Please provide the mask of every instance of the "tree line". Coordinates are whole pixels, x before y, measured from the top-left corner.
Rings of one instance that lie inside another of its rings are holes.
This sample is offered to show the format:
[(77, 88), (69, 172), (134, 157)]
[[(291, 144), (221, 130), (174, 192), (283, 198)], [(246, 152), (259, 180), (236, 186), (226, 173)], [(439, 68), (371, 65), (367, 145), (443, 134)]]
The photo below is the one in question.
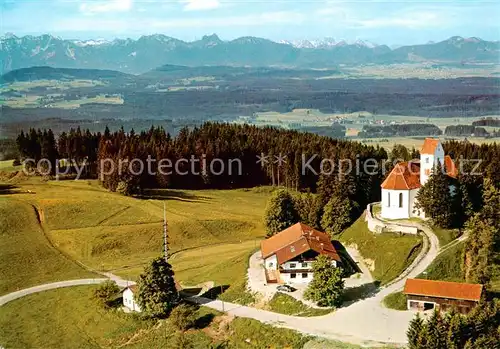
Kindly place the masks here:
[(396, 124), (394, 125), (377, 126), (373, 125), (364, 125), (362, 131), (361, 130), (357, 136), (367, 138), (392, 137), (419, 136), (438, 136), (442, 134), (442, 132), (436, 125), (432, 124)]

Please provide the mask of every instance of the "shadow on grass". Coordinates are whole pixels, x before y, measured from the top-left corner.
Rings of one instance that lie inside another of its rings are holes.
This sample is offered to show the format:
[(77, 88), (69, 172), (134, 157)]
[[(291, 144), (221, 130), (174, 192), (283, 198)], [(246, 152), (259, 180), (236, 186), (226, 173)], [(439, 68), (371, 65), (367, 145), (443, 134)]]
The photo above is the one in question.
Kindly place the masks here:
[(10, 194), (21, 193), (15, 189), (19, 188), (18, 187), (13, 185), (7, 184), (0, 184), (0, 195), (5, 195)]
[(141, 199), (171, 200), (175, 200), (188, 202), (192, 202), (207, 201), (211, 199), (210, 197), (198, 195), (191, 194), (180, 190), (160, 189), (145, 189), (141, 195), (137, 195), (136, 198)]
[(216, 299), (227, 290), (230, 286), (231, 285), (219, 285), (221, 286), (216, 286), (208, 290), (200, 296), (203, 297), (211, 299)]
[(342, 307), (347, 306), (357, 301), (368, 298), (376, 294), (378, 290), (380, 285), (380, 281), (375, 281), (370, 283), (364, 284), (357, 287), (345, 288), (343, 296), (343, 302)]
[(183, 289), (179, 292), (180, 296), (184, 298), (189, 297), (195, 296), (199, 294), (201, 292), (202, 288), (198, 287), (195, 287), (191, 288), (185, 288)]
[(349, 277), (354, 274), (362, 272), (358, 265), (357, 264), (351, 257), (341, 242), (333, 239), (332, 243), (334, 247), (337, 251), (341, 260), (342, 265), (344, 272), (344, 277), (348, 278)]
[(202, 329), (208, 327), (212, 322), (215, 317), (215, 315), (211, 313), (208, 313), (196, 319), (194, 324), (194, 328), (198, 329)]

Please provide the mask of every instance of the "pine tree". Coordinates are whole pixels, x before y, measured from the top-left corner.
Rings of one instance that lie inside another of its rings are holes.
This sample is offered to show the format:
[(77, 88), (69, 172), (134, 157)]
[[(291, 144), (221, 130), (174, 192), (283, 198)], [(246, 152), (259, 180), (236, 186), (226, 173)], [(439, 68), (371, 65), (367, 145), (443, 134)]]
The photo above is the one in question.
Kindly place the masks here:
[(138, 290), (137, 301), (142, 310), (154, 317), (163, 317), (169, 314), (173, 307), (177, 304), (179, 297), (175, 284), (174, 277), (174, 273), (170, 264), (166, 261), (164, 257), (159, 257), (151, 261), (140, 276), (137, 284)]
[(299, 221), (299, 215), (294, 206), (294, 201), (288, 190), (280, 189), (273, 193), (267, 205), (265, 215), (265, 223), (267, 235), (271, 236), (285, 229)]
[(354, 208), (349, 199), (345, 196), (333, 195), (325, 206), (321, 221), (321, 225), (324, 230), (329, 233), (332, 238), (337, 235), (338, 235), (351, 224), (354, 218)]
[(450, 191), (450, 179), (444, 172), (440, 163), (438, 162), (437, 166), (433, 169), (432, 173), (426, 183), (422, 186), (416, 197), (415, 209), (423, 209), (425, 215), (431, 219), (434, 225), (445, 228), (451, 227), (453, 223), (454, 213), (453, 197)]
[(327, 255), (319, 255), (313, 263), (312, 267), (313, 273), (314, 271), (313, 277), (308, 287), (304, 293), (304, 298), (315, 302), (320, 306), (339, 306), (342, 302), (342, 295), (344, 287), (344, 282), (342, 279), (342, 269), (332, 265), (332, 261)]
[(417, 313), (410, 323), (409, 327), (407, 331), (408, 347), (408, 349), (420, 349), (419, 344), (419, 339), (422, 334), (424, 326), (424, 322), (419, 313)]
[(449, 315), (449, 324), (447, 336), (447, 345), (449, 349), (462, 349), (465, 344), (464, 338), (465, 336), (464, 329), (465, 331), (465, 325), (463, 320), (463, 316), (461, 314), (457, 313), (452, 309), (452, 311)]

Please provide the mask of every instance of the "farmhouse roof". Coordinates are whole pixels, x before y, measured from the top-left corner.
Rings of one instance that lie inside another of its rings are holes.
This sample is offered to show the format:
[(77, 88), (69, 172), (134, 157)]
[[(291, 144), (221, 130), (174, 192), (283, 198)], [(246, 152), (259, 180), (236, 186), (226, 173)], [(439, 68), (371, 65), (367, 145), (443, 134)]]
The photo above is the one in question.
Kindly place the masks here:
[(133, 294), (136, 294), (138, 290), (138, 286), (135, 284), (133, 285), (128, 286), (122, 291), (128, 290), (126, 289), (130, 289)]
[(261, 252), (264, 259), (276, 253), (278, 263), (281, 264), (307, 251), (312, 250), (320, 254), (327, 255), (336, 261), (340, 261), (340, 257), (331, 242), (329, 235), (319, 231), (303, 223), (298, 223), (261, 242)]
[(420, 165), (418, 161), (412, 161), (406, 162), (398, 163), (393, 169), (389, 175), (380, 186), (384, 189), (393, 190), (406, 190), (417, 189), (421, 187), (420, 178)]
[(420, 279), (407, 279), (406, 282), (403, 293), (409, 295), (429, 296), (433, 297), (475, 301), (479, 301), (482, 293), (483, 285), (479, 284), (475, 284), (451, 282), (439, 281)]
[(439, 139), (429, 138), (425, 138), (423, 145), (420, 152), (422, 154), (428, 154), (432, 155), (435, 154), (436, 147), (437, 147), (440, 142)]

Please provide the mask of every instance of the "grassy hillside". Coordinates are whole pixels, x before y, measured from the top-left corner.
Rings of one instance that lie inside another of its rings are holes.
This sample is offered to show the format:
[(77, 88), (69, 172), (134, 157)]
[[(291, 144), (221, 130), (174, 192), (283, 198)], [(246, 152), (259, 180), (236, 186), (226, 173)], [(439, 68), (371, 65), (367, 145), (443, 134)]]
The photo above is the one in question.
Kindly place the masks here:
[(422, 237), (411, 235), (401, 235), (394, 233), (390, 233), (376, 234), (369, 231), (362, 215), (354, 224), (343, 232), (340, 236), (340, 241), (347, 245), (355, 244), (369, 267), (372, 266), (372, 276), (383, 284), (392, 280), (400, 274), (414, 260), (421, 250), (422, 244)]
[(11, 194), (4, 197), (14, 198), (27, 205), (37, 206), (47, 234), (55, 246), (70, 256), (97, 270), (110, 270), (127, 278), (135, 279), (149, 260), (163, 252), (163, 200), (166, 204), (171, 261), (179, 281), (189, 284), (212, 280), (219, 284), (231, 284), (235, 282), (244, 282), (249, 254), (257, 247), (264, 234), (263, 215), (270, 188), (231, 190), (184, 191), (174, 190), (154, 191), (148, 199), (131, 198), (108, 192), (100, 187), (96, 181), (77, 181), (43, 182), (35, 178), (20, 182), (13, 190), (24, 194)]
[[(134, 314), (127, 314), (114, 310), (104, 311), (92, 300), (91, 293), (95, 286), (80, 286), (48, 291), (19, 299), (0, 308), (0, 346), (8, 348), (118, 348), (116, 347), (141, 349), (160, 348), (174, 348), (179, 334), (169, 320), (157, 322), (143, 319)], [(291, 330), (272, 327), (251, 319), (231, 317), (201, 306), (197, 311), (195, 328), (188, 330), (185, 335), (188, 342), (196, 349), (204, 349), (216, 344), (225, 343), (225, 348), (233, 349), (242, 348), (279, 348), (302, 349), (306, 343), (306, 348), (345, 349), (360, 349), (360, 347), (329, 340), (316, 340)]]
[(15, 199), (26, 194), (16, 194), (14, 195), (0, 195), (0, 294), (4, 294), (9, 292), (47, 282), (70, 279), (87, 278), (95, 277), (95, 274), (87, 272), (72, 261), (66, 258), (58, 251), (49, 244), (38, 222), (34, 208), (29, 204)]
[(436, 258), (427, 269), (424, 274), (419, 275), (419, 278), (447, 281), (460, 282), (465, 282), (464, 275), (462, 269), (464, 248), (466, 243), (462, 242), (451, 247), (436, 257)]

